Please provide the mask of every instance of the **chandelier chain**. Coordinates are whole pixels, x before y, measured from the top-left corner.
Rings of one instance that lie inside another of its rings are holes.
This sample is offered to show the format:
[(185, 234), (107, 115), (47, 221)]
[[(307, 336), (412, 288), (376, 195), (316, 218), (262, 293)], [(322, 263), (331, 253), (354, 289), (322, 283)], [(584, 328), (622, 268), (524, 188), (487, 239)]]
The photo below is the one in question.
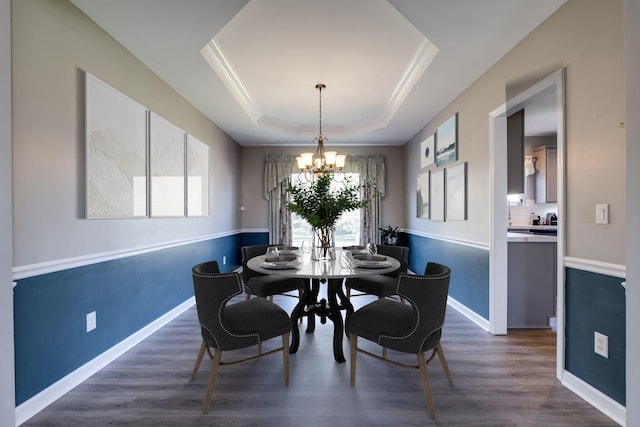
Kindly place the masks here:
[(322, 90), (327, 87), (326, 86), (325, 84), (320, 83), (316, 85), (316, 87), (319, 91), (319, 137), (323, 137), (322, 132)]
[(331, 174), (333, 179), (337, 181), (339, 180), (335, 175), (335, 173), (343, 170), (345, 163), (346, 155), (340, 155), (335, 151), (325, 151), (324, 143), (328, 140), (322, 135), (322, 90), (326, 88), (326, 84), (319, 83), (315, 86), (319, 93), (319, 134), (313, 139), (317, 145), (315, 155), (311, 152), (302, 153), (296, 158), (297, 164), (302, 176), (309, 182), (313, 181), (316, 173), (327, 173)]

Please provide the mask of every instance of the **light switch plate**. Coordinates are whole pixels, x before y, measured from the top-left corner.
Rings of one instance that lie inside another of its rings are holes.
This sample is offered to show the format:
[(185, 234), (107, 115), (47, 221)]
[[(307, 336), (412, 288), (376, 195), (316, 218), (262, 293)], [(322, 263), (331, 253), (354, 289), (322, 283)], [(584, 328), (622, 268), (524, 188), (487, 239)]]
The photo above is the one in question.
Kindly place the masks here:
[(596, 224), (607, 224), (609, 223), (608, 216), (608, 204), (599, 204), (597, 205), (596, 206)]

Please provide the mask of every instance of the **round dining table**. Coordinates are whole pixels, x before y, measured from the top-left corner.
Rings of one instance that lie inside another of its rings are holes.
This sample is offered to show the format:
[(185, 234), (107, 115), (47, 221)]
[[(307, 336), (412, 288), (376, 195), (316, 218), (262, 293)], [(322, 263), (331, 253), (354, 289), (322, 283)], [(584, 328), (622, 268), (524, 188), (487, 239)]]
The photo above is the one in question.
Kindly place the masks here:
[[(361, 263), (361, 266), (345, 267), (341, 264), (342, 251), (338, 250), (334, 260), (311, 260), (311, 253), (304, 253), (298, 256), (296, 261), (292, 261), (286, 265), (279, 265), (265, 262), (266, 255), (258, 256), (248, 260), (247, 267), (259, 273), (309, 279), (303, 281), (305, 285), (299, 301), (291, 313), (292, 331), (292, 337), (290, 345), (290, 353), (296, 353), (298, 349), (300, 340), (298, 322), (302, 317), (307, 317), (307, 333), (313, 333), (315, 328), (315, 316), (320, 317), (321, 323), (325, 323), (327, 318), (332, 321), (334, 326), (333, 343), (334, 358), (339, 363), (345, 362), (342, 344), (345, 328), (341, 310), (346, 310), (346, 322), (354, 310), (352, 305), (343, 290), (344, 279), (369, 275), (390, 273), (400, 267), (400, 262), (396, 259), (387, 256), (383, 262), (375, 263)], [(318, 299), (321, 284), (327, 284), (327, 298)]]

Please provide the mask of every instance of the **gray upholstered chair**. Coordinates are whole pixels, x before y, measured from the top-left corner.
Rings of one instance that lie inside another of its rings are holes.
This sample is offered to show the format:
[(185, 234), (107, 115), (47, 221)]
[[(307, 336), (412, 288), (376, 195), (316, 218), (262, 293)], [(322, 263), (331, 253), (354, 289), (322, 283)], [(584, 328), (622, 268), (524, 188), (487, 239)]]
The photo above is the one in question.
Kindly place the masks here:
[[(435, 413), (427, 371), (427, 365), (437, 355), (450, 385), (454, 386), (440, 342), (445, 316), (448, 289), (451, 271), (448, 267), (435, 263), (428, 263), (424, 275), (416, 275), (400, 274), (396, 292), (410, 304), (403, 303), (390, 299), (379, 299), (360, 308), (351, 315), (347, 324), (350, 340), (351, 386), (355, 388), (356, 364), (356, 354), (359, 352), (368, 356), (402, 367), (420, 370), (426, 402), (431, 418), (435, 420)], [(362, 337), (378, 344), (384, 348), (417, 355), (417, 365), (409, 365), (388, 359), (385, 352), (382, 357), (358, 347), (358, 337)], [(432, 351), (429, 358), (425, 359), (426, 351)]]
[[(247, 265), (248, 260), (259, 255), (265, 255), (268, 247), (278, 245), (256, 245), (252, 246), (242, 246), (241, 251), (243, 268), (242, 275), (246, 293), (248, 300), (252, 295), (272, 299), (273, 295), (283, 294), (290, 291), (298, 290), (299, 294), (304, 287), (304, 279), (284, 277), (279, 275), (266, 275), (250, 269)], [(280, 248), (295, 248), (293, 247), (277, 246)]]
[(379, 245), (376, 252), (380, 255), (389, 256), (400, 261), (400, 267), (392, 272), (382, 275), (369, 275), (360, 277), (350, 278), (345, 281), (346, 293), (347, 297), (351, 297), (352, 289), (360, 292), (364, 294), (369, 294), (378, 296), (378, 298), (384, 298), (395, 294), (398, 276), (402, 273), (406, 273), (408, 268), (408, 255), (409, 249), (403, 246), (385, 245)]
[[(243, 292), (242, 284), (238, 273), (220, 273), (216, 260), (193, 266), (192, 272), (198, 317), (201, 327), (202, 342), (192, 374), (191, 381), (195, 378), (206, 350), (213, 361), (203, 408), (203, 414), (208, 412), (219, 366), (239, 364), (281, 351), (284, 359), (284, 383), (287, 387), (289, 380), (289, 336), (292, 326), (288, 314), (277, 305), (261, 297), (228, 305), (229, 300)], [(257, 345), (257, 355), (229, 362), (222, 362), (222, 353), (248, 347)], [(279, 336), (282, 340), (282, 347), (262, 354), (261, 342)]]

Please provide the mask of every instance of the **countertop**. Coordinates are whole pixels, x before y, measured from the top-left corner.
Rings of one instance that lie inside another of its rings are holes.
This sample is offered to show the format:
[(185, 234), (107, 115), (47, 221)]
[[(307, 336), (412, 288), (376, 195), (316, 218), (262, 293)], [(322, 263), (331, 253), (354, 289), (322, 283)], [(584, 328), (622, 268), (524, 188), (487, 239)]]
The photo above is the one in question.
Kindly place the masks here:
[(509, 225), (507, 230), (557, 230), (557, 225)]
[[(557, 242), (557, 236), (553, 235), (535, 234), (529, 233), (507, 232), (507, 241), (510, 242), (538, 243), (553, 243)], [(529, 229), (530, 227), (525, 228)]]

